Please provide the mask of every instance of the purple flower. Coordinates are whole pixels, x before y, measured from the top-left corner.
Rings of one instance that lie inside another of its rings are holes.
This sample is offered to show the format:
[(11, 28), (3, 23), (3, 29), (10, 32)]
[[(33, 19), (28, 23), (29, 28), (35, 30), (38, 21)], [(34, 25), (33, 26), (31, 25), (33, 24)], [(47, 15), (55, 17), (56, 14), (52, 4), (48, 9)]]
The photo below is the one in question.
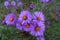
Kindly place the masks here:
[(8, 25), (14, 25), (16, 21), (16, 16), (12, 13), (8, 14), (7, 14), (5, 18), (5, 23)]
[(36, 38), (38, 39), (36, 40), (45, 40), (44, 35)]
[(35, 7), (34, 4), (30, 4), (29, 8), (32, 9)]
[(51, 0), (42, 0), (40, 1), (46, 3), (50, 1)]
[(26, 10), (22, 10), (24, 11), (21, 11), (19, 16), (19, 20), (22, 21), (22, 24), (30, 23), (32, 20), (32, 16), (30, 12)]
[(24, 31), (29, 32), (31, 27), (31, 24), (28, 23), (24, 25)]
[(59, 18), (60, 16), (60, 9), (57, 9), (56, 12), (58, 14), (56, 14)]
[(47, 27), (51, 25), (50, 21), (46, 20), (45, 24)]
[(17, 5), (19, 7), (21, 7), (23, 5), (22, 2), (18, 2)]
[(43, 23), (45, 20), (44, 16), (42, 12), (36, 11), (35, 13), (34, 11), (33, 19), (38, 22), (42, 21)]
[(11, 6), (14, 8), (16, 8), (16, 2), (15, 1), (11, 1)]
[(44, 34), (45, 26), (43, 23), (44, 22), (40, 22), (38, 23), (36, 22), (32, 22), (30, 33), (31, 35), (35, 36), (39, 36)]
[(23, 26), (22, 21), (18, 20), (17, 20), (16, 24), (16, 28), (20, 30), (23, 30), (24, 24)]
[(2, 24), (5, 24), (5, 20), (4, 21), (3, 19)]
[(8, 1), (5, 1), (4, 4), (5, 8), (8, 9), (10, 8), (10, 5)]

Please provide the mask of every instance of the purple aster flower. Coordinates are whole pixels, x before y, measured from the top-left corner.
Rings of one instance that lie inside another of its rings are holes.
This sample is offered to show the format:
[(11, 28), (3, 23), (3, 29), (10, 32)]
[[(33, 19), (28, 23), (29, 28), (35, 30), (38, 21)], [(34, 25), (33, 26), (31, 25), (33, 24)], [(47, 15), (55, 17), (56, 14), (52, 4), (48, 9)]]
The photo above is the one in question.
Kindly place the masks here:
[(5, 8), (8, 9), (10, 8), (10, 5), (8, 1), (5, 1), (4, 4)]
[(35, 36), (39, 36), (44, 34), (45, 26), (43, 23), (44, 22), (40, 22), (38, 23), (36, 22), (32, 22), (30, 33), (31, 35)]
[(46, 20), (45, 23), (46, 27), (47, 27), (51, 25), (50, 21)]
[(56, 14), (59, 18), (60, 16), (60, 9), (57, 9), (56, 12), (58, 14)]
[(36, 40), (45, 40), (44, 35), (36, 38), (38, 39)]
[(35, 7), (34, 4), (30, 4), (29, 8), (32, 9)]
[(2, 24), (5, 24), (5, 20), (4, 21), (3, 19)]
[(41, 0), (41, 2), (46, 3), (50, 1), (51, 0)]
[(29, 30), (30, 32), (31, 24), (28, 23), (24, 25), (24, 31), (28, 32)]
[(21, 7), (23, 4), (20, 0), (17, 4), (18, 7)]
[(23, 30), (24, 24), (23, 26), (22, 21), (18, 20), (17, 20), (16, 24), (16, 28), (20, 30)]
[(16, 8), (16, 2), (15, 1), (11, 1), (12, 8)]
[(45, 19), (44, 16), (42, 12), (36, 11), (35, 13), (34, 11), (33, 19), (38, 22), (43, 21), (44, 23)]
[(7, 14), (5, 18), (5, 23), (8, 25), (14, 25), (16, 21), (16, 16), (12, 13), (8, 14)]
[(24, 10), (20, 12), (19, 18), (20, 22), (22, 20), (23, 21), (22, 24), (26, 23), (30, 23), (32, 20), (32, 16), (30, 12), (26, 10)]

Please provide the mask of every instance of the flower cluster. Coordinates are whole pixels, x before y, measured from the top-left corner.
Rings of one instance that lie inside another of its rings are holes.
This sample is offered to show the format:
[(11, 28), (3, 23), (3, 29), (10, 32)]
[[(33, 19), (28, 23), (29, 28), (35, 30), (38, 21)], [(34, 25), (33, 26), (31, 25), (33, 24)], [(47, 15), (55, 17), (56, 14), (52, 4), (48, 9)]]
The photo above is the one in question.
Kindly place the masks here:
[[(15, 26), (18, 30), (23, 30), (30, 33), (32, 35), (37, 37), (37, 40), (45, 40), (44, 37), (45, 26), (44, 22), (45, 24), (45, 19), (44, 15), (42, 11), (36, 11), (32, 14), (30, 11), (26, 10), (22, 10), (20, 13), (18, 18), (17, 19), (16, 15), (12, 12), (6, 15), (5, 19), (2, 21), (2, 24), (11, 25)], [(11, 7), (13, 8), (20, 7), (24, 4), (20, 1), (18, 0), (16, 1), (18, 2), (12, 1), (5, 1), (4, 4), (5, 8), (8, 9)], [(35, 8), (34, 4), (30, 4), (29, 7), (30, 9), (34, 9)], [(48, 0), (41, 0), (41, 2), (42, 2), (46, 3), (50, 1)], [(40, 37), (41, 36), (43, 37)]]
[(5, 20), (4, 20), (7, 25), (15, 25), (17, 29), (27, 31), (25, 32), (30, 32), (31, 35), (35, 36), (39, 36), (44, 34), (45, 27), (44, 23), (45, 19), (43, 13), (39, 11), (34, 12), (34, 14), (32, 15), (30, 14), (32, 13), (27, 10), (22, 10), (20, 13), (18, 20), (15, 15), (16, 14), (11, 13), (7, 14), (5, 18)]
[(11, 7), (13, 8), (20, 7), (24, 4), (20, 1), (14, 2), (16, 1), (5, 1), (4, 4), (5, 8), (8, 9)]

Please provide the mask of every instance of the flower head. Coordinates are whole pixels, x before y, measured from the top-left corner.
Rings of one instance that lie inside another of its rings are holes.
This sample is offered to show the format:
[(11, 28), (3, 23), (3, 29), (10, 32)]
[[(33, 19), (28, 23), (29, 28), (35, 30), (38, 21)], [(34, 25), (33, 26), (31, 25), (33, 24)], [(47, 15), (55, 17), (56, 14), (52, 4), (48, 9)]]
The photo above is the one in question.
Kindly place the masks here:
[(36, 38), (38, 39), (36, 40), (45, 40), (44, 35)]
[(11, 1), (11, 5), (14, 9), (16, 6), (16, 2), (15, 1)]
[(50, 1), (51, 0), (42, 0), (40, 1), (46, 3)]
[(50, 21), (46, 20), (45, 23), (45, 24), (47, 27), (51, 25)]
[(0, 23), (5, 24), (5, 20), (4, 20)]
[(26, 10), (25, 10), (21, 11), (21, 12), (19, 16), (19, 20), (21, 21), (22, 20), (23, 21), (22, 24), (26, 23), (30, 23), (32, 20), (32, 16), (30, 12)]
[(30, 4), (29, 8), (32, 9), (34, 8), (34, 4)]
[(24, 25), (24, 31), (29, 32), (31, 27), (31, 24), (28, 24), (28, 23)]
[(7, 14), (5, 18), (5, 23), (8, 25), (13, 25), (14, 24), (16, 20), (16, 16), (12, 13), (8, 14)]
[(21, 7), (23, 4), (20, 0), (17, 4), (18, 7)]
[(33, 19), (38, 22), (43, 21), (44, 23), (45, 19), (43, 13), (41, 12), (36, 11), (35, 13), (34, 11)]
[(10, 5), (8, 1), (5, 1), (4, 4), (5, 8), (8, 9), (10, 8)]
[(24, 24), (23, 26), (22, 21), (18, 20), (17, 20), (16, 24), (16, 28), (20, 30), (23, 30)]
[(36, 22), (32, 22), (30, 33), (31, 35), (35, 36), (39, 36), (44, 34), (45, 26), (43, 23), (43, 22), (38, 23)]

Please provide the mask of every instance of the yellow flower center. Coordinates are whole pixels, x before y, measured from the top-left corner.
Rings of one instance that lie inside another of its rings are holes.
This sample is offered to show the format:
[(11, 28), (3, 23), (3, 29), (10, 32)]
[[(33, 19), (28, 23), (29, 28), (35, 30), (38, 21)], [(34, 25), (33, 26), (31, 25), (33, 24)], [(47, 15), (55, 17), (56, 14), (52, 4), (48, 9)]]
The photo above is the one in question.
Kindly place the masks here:
[(39, 17), (37, 17), (37, 20), (40, 21), (42, 19)]
[(28, 24), (26, 24), (26, 28), (29, 28), (31, 26)]
[(39, 31), (40, 29), (40, 27), (38, 25), (36, 28), (35, 26), (35, 31)]
[(23, 18), (25, 21), (27, 18), (27, 16), (24, 15)]
[(11, 22), (15, 19), (11, 17), (9, 19)]

